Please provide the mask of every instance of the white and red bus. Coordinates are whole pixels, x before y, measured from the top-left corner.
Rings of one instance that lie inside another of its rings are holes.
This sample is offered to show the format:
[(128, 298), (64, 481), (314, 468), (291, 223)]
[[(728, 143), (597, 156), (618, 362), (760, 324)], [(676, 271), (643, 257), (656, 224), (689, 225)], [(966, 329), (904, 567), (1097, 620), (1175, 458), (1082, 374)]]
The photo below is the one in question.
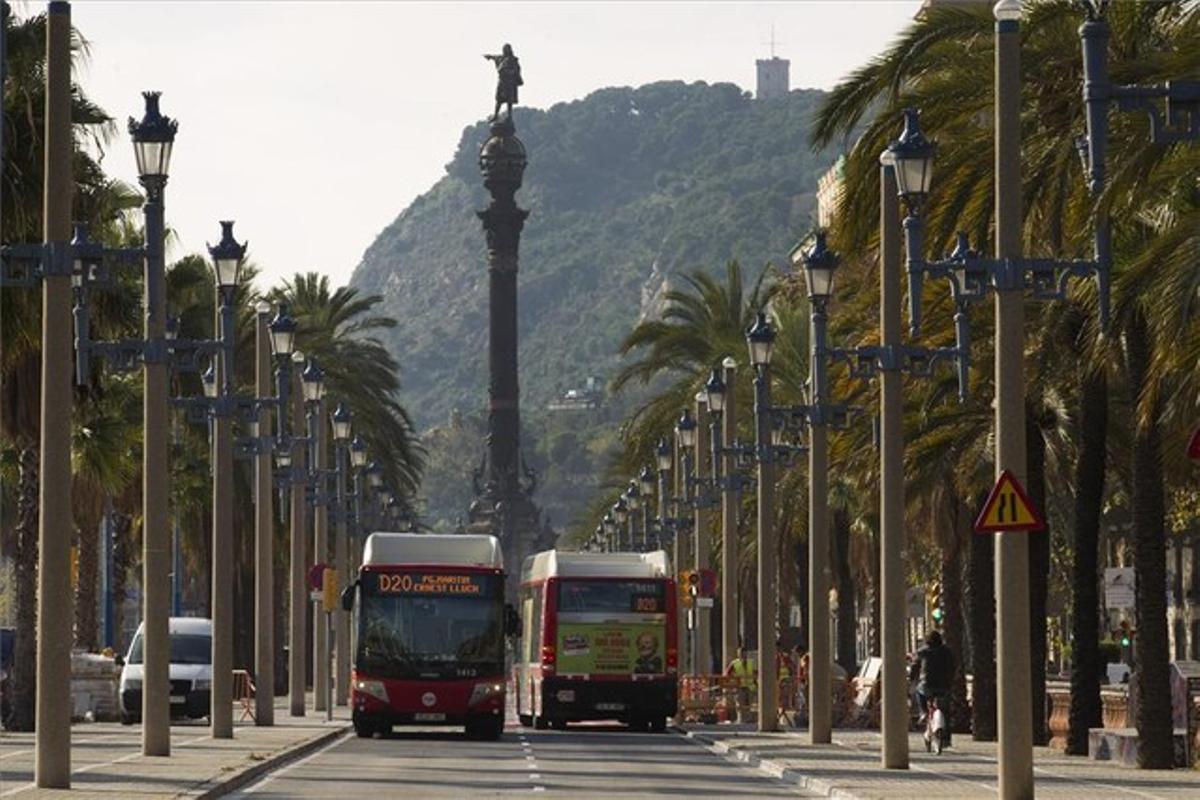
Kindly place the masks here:
[(505, 716), (505, 634), (516, 630), (516, 612), (505, 604), (503, 563), (498, 540), (493, 536), (374, 533), (367, 538), (358, 579), (342, 594), (343, 607), (352, 611), (355, 640), (352, 679), (352, 720), (359, 737), (389, 732), (393, 725), (463, 725), (470, 737), (496, 739), (502, 734)]
[(573, 721), (614, 719), (638, 730), (663, 731), (668, 717), (676, 713), (678, 701), (675, 586), (666, 553), (585, 553), (550, 550), (528, 557), (523, 566), (520, 589), (521, 634), (513, 672), (518, 714), (524, 725), (561, 728)]

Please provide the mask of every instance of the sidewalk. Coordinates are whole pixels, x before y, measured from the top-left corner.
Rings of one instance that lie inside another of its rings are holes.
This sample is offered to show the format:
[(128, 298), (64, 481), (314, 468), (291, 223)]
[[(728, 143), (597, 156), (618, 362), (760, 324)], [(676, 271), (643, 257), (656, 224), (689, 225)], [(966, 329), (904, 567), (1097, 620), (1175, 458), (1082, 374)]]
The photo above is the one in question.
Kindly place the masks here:
[[(286, 697), (277, 700), (274, 727), (257, 727), (249, 720), (235, 724), (234, 739), (216, 740), (209, 737), (207, 724), (203, 721), (171, 725), (172, 754), (169, 758), (141, 756), (140, 725), (125, 726), (115, 723), (80, 723), (72, 726), (72, 791), (38, 789), (32, 785), (34, 760), (34, 733), (0, 733), (0, 798), (102, 797), (125, 798), (216, 797), (251, 782), (256, 776), (320, 747), (349, 728), (349, 708), (335, 708), (333, 722), (326, 722), (324, 712), (315, 715), (310, 709), (306, 717), (294, 718), (288, 715)], [(235, 709), (235, 721), (241, 714), (240, 707)]]
[[(691, 740), (732, 760), (748, 764), (810, 792), (839, 800), (868, 800), (902, 798), (933, 800), (944, 798), (989, 798), (997, 796), (996, 743), (973, 742), (969, 735), (955, 735), (953, 747), (940, 756), (926, 753), (920, 733), (910, 734), (910, 770), (885, 770), (880, 767), (881, 737), (877, 731), (835, 730), (832, 745), (809, 746), (805, 730), (762, 735), (743, 725), (688, 725), (680, 728)], [(1038, 798), (1140, 798), (1150, 800), (1200, 797), (1200, 770), (1144, 771), (1079, 757), (1067, 757), (1058, 750), (1039, 746), (1034, 753), (1035, 786)]]

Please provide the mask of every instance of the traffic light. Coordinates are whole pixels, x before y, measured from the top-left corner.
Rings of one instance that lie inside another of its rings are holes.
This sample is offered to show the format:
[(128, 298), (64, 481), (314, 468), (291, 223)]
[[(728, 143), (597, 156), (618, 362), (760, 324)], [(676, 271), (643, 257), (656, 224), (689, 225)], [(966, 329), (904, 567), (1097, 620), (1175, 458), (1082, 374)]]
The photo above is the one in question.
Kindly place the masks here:
[(1133, 639), (1133, 634), (1128, 621), (1122, 621), (1120, 624), (1120, 629), (1118, 633), (1120, 645), (1124, 648), (1130, 647)]
[(694, 605), (695, 592), (693, 588), (699, 583), (699, 575), (693, 570), (681, 570), (679, 577), (679, 586), (680, 601), (683, 607), (690, 608)]
[(929, 602), (931, 618), (935, 626), (940, 625), (944, 619), (945, 613), (942, 604), (942, 585), (940, 581), (936, 581), (931, 585), (929, 595)]

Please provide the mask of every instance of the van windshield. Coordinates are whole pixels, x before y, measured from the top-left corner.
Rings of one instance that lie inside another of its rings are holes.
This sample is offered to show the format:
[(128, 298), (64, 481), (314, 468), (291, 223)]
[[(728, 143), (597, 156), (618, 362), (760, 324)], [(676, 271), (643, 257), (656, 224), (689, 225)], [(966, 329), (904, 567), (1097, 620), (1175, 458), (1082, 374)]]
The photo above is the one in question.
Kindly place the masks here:
[[(170, 639), (170, 664), (211, 664), (211, 636), (202, 634), (171, 634)], [(133, 640), (127, 661), (131, 664), (141, 664), (143, 660), (143, 636), (140, 631)]]

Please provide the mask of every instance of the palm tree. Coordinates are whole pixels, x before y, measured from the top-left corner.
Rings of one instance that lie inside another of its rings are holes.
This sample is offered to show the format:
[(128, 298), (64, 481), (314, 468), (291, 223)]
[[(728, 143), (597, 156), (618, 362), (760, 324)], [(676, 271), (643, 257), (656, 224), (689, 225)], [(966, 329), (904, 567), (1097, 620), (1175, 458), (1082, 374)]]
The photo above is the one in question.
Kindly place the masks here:
[(298, 274), (269, 293), (273, 301), (287, 304), (297, 321), (297, 347), (311, 357), (315, 357), (325, 371), (330, 396), (343, 399), (354, 412), (356, 428), (368, 443), (373, 457), (384, 469), (388, 481), (411, 506), (419, 485), (424, 453), (414, 431), (410, 416), (398, 399), (400, 387), (399, 365), (373, 333), (396, 326), (396, 320), (373, 312), (382, 299), (379, 295), (361, 296), (356, 288), (347, 286), (331, 289), (328, 277), (317, 273)]
[[(1164, 368), (1179, 334), (1194, 329), (1195, 310), (1177, 302), (1195, 277), (1195, 221), (1170, 210), (1187, 207), (1183, 196), (1194, 195), (1195, 166), (1175, 148), (1147, 144), (1144, 122), (1123, 117), (1115, 123), (1110, 141), (1111, 182), (1101, 202), (1115, 223), (1117, 267), (1135, 272), (1139, 254), (1155, 249), (1147, 237), (1139, 250), (1123, 232), (1151, 216), (1164, 223), (1154, 230), (1163, 247), (1156, 255), (1177, 254), (1171, 279), (1147, 266), (1140, 279), (1118, 283), (1118, 294), (1130, 298), (1118, 321), (1126, 329), (1127, 346), (1147, 359), (1136, 363), (1127, 352), (1123, 366), (1140, 409), (1140, 444), (1134, 448), (1133, 506), (1138, 509), (1139, 573), (1153, 604), (1143, 610), (1153, 628), (1140, 667), (1155, 698), (1140, 723), (1146, 766), (1169, 761), (1169, 715), (1160, 712), (1167, 701), (1165, 630), (1159, 611), (1162, 599), (1162, 472), (1158, 468), (1157, 426), (1165, 409), (1156, 403), (1159, 392), (1180, 386)], [(991, 99), (991, 18), (986, 9), (931, 8), (888, 51), (852, 75), (832, 93), (818, 120), (815, 139), (818, 147), (854, 130), (878, 102), (887, 110), (868, 124), (846, 164), (847, 192), (840, 220), (844, 249), (869, 243), (877, 193), (875, 157), (890, 136), (895, 112), (905, 104), (919, 105), (941, 141), (938, 182), (927, 210), (933, 250), (946, 246), (953, 227), (964, 227), (986, 239), (992, 203), (990, 153), (986, 146)], [(1082, 126), (1076, 10), (1062, 1), (1033, 5), (1024, 28), (1025, 58), (1038, 69), (1026, 71), (1022, 125), (1025, 160), (1026, 239), (1032, 249), (1071, 256), (1088, 255), (1092, 200), (1086, 193), (1069, 144)], [(1200, 54), (1187, 44), (1197, 37), (1197, 3), (1116, 4), (1110, 11), (1113, 31), (1111, 70), (1115, 82), (1147, 82), (1198, 72)], [(1103, 442), (1076, 443), (1077, 473), (1089, 482), (1075, 487), (1080, 509), (1099, 508), (1104, 497), (1104, 471), (1096, 465)], [(1078, 625), (1098, 618), (1092, 554), (1080, 558), (1073, 603)], [(1088, 691), (1084, 706), (1095, 709), (1099, 686), (1085, 673), (1095, 661), (1091, 636), (1074, 644), (1075, 658), (1085, 668), (1076, 692)], [(1080, 377), (1101, 375), (1075, 352), (1059, 352), (1055, 371), (1068, 387)], [(1075, 520), (1077, 544), (1092, 547), (1097, 540), (1098, 514), (1084, 513)], [(1094, 293), (1082, 288), (1072, 298), (1088, 329), (1094, 330)], [(1078, 432), (1091, 438), (1103, 434), (1103, 426), (1092, 424)], [(1156, 327), (1169, 319), (1168, 338), (1154, 337)], [(1135, 297), (1156, 299), (1139, 310)], [(1080, 392), (1074, 396), (1084, 403), (1092, 392)], [(1077, 728), (1087, 715), (1079, 708)]]
[[(3, 91), (4, 159), (0, 192), (5, 196), (0, 223), (4, 243), (35, 241), (41, 238), (45, 91), (44, 78), (46, 15), (41, 14), (21, 19), (11, 15), (6, 22), (8, 73)], [(0, 384), (3, 388), (3, 401), (0, 405), (0, 439), (5, 447), (35, 460), (40, 430), (40, 304), (37, 292), (20, 289), (0, 289)], [(34, 514), (34, 538), (22, 545), (22, 534), (10, 522), (0, 523), (0, 547), (10, 552), (16, 544), (16, 594), (21, 605), (29, 604), (27, 612), (19, 610), (16, 636), (18, 664), (13, 689), (15, 706), (21, 710), (33, 703), (33, 660), (35, 649), (32, 603), (36, 595), (36, 518)], [(100, 232), (132, 202), (129, 188), (106, 177), (96, 160), (85, 150), (77, 148), (74, 160), (76, 207), (81, 218), (89, 220)], [(115, 131), (111, 118), (92, 102), (79, 86), (72, 87), (72, 117), (77, 141), (86, 138), (102, 146)], [(18, 497), (37, 497), (37, 469), (22, 469)], [(76, 33), (72, 45), (75, 60), (86, 51), (86, 44)], [(14, 724), (31, 730), (32, 716), (18, 713)], [(10, 521), (18, 515), (0, 515)]]

